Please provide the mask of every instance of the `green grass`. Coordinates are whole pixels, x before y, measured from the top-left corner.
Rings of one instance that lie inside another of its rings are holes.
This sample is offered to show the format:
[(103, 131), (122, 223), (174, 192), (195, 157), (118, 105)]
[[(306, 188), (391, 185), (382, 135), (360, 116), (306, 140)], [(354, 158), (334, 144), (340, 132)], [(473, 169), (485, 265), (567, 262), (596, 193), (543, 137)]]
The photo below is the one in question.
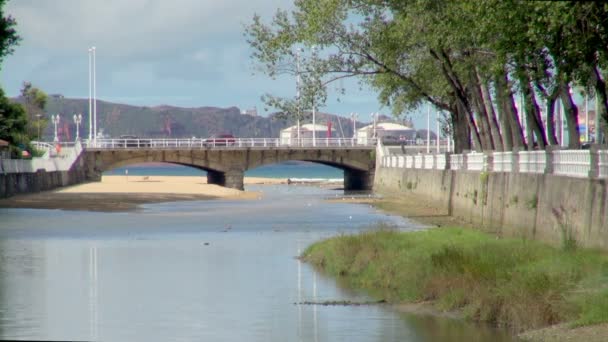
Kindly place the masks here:
[(557, 249), (534, 241), (518, 239), (498, 239), (494, 236), (473, 230), (456, 228), (437, 228), (424, 231), (404, 233), (386, 229), (349, 236), (336, 237), (312, 245), (303, 254), (303, 259), (352, 287), (366, 289), (374, 297), (392, 302), (433, 301), (438, 308), (444, 310), (460, 310), (468, 317), (475, 320), (492, 322), (498, 325), (507, 325), (518, 331), (569, 321), (577, 325), (593, 324), (608, 321), (608, 287), (604, 286), (608, 277), (608, 256), (600, 252), (580, 249), (572, 250)]

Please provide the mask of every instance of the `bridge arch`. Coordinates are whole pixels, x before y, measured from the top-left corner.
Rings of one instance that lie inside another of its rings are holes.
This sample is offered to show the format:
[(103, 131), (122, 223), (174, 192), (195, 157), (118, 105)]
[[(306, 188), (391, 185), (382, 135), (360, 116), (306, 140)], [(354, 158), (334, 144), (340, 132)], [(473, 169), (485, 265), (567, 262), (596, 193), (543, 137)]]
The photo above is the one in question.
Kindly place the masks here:
[(86, 150), (84, 159), (86, 164), (87, 178), (93, 180), (99, 180), (103, 172), (119, 167), (134, 164), (150, 162), (160, 162), (190, 166), (207, 171), (207, 181), (211, 184), (216, 184), (233, 188), (243, 189), (243, 182), (244, 172), (261, 166), (279, 163), (292, 160), (306, 161), (328, 165), (344, 170), (344, 187), (349, 190), (362, 189), (372, 189), (375, 162), (373, 155), (369, 149), (267, 149), (239, 148), (237, 149), (166, 149), (158, 150), (154, 149)]

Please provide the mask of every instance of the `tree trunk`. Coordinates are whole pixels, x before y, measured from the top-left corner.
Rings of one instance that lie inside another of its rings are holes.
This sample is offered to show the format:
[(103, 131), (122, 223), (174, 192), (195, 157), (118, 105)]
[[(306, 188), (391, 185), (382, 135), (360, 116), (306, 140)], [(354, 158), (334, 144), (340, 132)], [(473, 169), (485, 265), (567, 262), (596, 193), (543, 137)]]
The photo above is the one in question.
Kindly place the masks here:
[[(501, 86), (499, 86), (499, 80), (495, 79), (496, 99), (497, 109), (501, 127), (502, 129), (503, 146), (505, 151), (511, 151), (513, 148), (513, 144), (511, 128), (508, 118), (508, 115), (505, 106), (505, 99), (504, 88)], [(500, 78), (499, 76), (495, 78)]]
[(482, 82), (481, 85), (482, 94), (482, 98), (484, 102), (488, 116), (490, 124), (491, 131), (494, 143), (495, 149), (499, 151), (504, 151), (504, 146), (503, 137), (500, 131), (498, 121), (490, 93), (489, 89), (488, 82)]
[(546, 132), (549, 144), (555, 146), (559, 145), (556, 134), (555, 125), (555, 112), (556, 102), (558, 98), (559, 94), (559, 89), (557, 86), (554, 91), (550, 95), (547, 99), (547, 128)]
[(494, 150), (494, 146), (489, 122), (485, 107), (481, 98), (481, 92), (480, 87), (477, 86), (476, 82), (472, 82), (470, 86), (471, 101), (475, 109), (475, 113), (476, 121), (480, 129), (480, 136), (484, 149)]
[[(592, 77), (595, 84), (594, 86), (596, 91), (596, 101), (600, 100), (598, 108), (600, 112), (595, 114), (600, 116), (600, 127), (596, 127), (596, 137), (598, 136), (598, 132), (602, 131), (605, 140), (608, 136), (608, 96), (605, 82), (600, 72), (595, 65), (592, 72)], [(596, 140), (597, 143), (602, 143), (601, 141), (597, 142), (597, 138)]]
[(446, 53), (442, 51), (440, 56), (435, 50), (430, 50), (431, 56), (437, 60), (441, 66), (442, 72), (448, 84), (452, 89), (459, 109), (459, 113), (466, 115), (472, 141), (476, 150), (483, 151), (484, 147), (482, 143), (477, 125), (474, 118), (472, 109), (467, 97), (466, 91), (452, 67), (451, 62)]
[[(529, 77), (523, 70), (520, 76), (520, 83), (522, 88), (526, 111), (526, 119), (528, 130), (534, 133), (535, 139), (539, 149), (545, 149), (547, 143), (540, 113), (540, 109), (536, 100), (532, 86)], [(529, 139), (528, 144), (528, 149), (533, 149), (534, 143), (534, 139)]]
[(506, 113), (507, 113), (506, 117), (511, 131), (511, 136), (514, 150), (515, 149), (521, 150), (526, 148), (526, 146), (523, 134), (522, 128), (519, 122), (512, 89), (509, 86), (509, 80), (505, 70), (505, 72), (503, 75), (497, 78), (497, 87), (502, 87), (502, 91), (504, 95), (504, 108)]
[(562, 81), (560, 84), (560, 96), (565, 110), (569, 141), (567, 146), (571, 149), (576, 149), (580, 148), (580, 133), (578, 121), (578, 109), (572, 98), (570, 94), (570, 87), (567, 83)]
[(454, 153), (461, 153), (465, 150), (470, 150), (471, 146), (470, 131), (467, 122), (466, 114), (460, 112), (457, 105), (453, 105), (451, 110), (450, 110), (453, 129), (454, 129), (452, 133), (454, 138)]

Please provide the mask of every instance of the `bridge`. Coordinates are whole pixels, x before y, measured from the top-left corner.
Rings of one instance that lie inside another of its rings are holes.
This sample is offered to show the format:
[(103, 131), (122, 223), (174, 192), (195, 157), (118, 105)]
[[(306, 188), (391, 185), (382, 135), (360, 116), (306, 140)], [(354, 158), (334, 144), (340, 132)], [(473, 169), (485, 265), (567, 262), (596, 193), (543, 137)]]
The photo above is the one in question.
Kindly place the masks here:
[(194, 139), (99, 139), (83, 142), (84, 151), (82, 157), (87, 179), (99, 181), (103, 172), (119, 167), (137, 163), (158, 162), (177, 164), (206, 170), (208, 183), (242, 190), (245, 171), (266, 165), (292, 160), (313, 162), (335, 167), (344, 170), (344, 189), (349, 190), (368, 190), (372, 188), (375, 169), (375, 141), (358, 142), (354, 139), (334, 138), (301, 139), (281, 140), (277, 138), (234, 138), (211, 141), (192, 138)]

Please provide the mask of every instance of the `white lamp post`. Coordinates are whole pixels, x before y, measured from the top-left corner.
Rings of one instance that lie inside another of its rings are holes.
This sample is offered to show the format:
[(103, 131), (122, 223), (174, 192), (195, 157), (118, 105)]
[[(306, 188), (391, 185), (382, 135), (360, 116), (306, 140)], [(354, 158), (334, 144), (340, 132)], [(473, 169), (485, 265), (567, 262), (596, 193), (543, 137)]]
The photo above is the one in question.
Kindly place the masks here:
[(356, 137), (356, 122), (358, 115), (357, 113), (350, 113), (353, 124), (353, 139), (357, 138)]
[(93, 66), (93, 82), (92, 80), (93, 86), (93, 135), (94, 145), (96, 145), (97, 135), (97, 121), (96, 100), (96, 47), (93, 46), (91, 49), (92, 50)]
[(430, 104), (427, 104), (427, 154), (430, 153)]
[(79, 125), (81, 124), (82, 120), (82, 116), (83, 115), (79, 114), (73, 116), (74, 123), (75, 121), (76, 129), (76, 141), (80, 140), (79, 139)]
[(376, 122), (378, 117), (378, 113), (371, 113), (371, 115), (373, 124), (372, 128), (373, 126), (372, 138), (378, 138), (377, 135)]
[[(316, 119), (315, 121), (316, 113), (316, 104), (315, 102), (316, 88), (314, 94), (313, 92), (312, 103), (312, 114), (313, 134), (313, 146), (316, 146), (316, 131), (317, 133), (316, 124)], [(316, 60), (316, 46), (312, 46), (313, 64)], [(314, 63), (312, 67), (315, 67)], [(315, 74), (315, 78), (316, 80), (316, 76)]]
[(58, 142), (57, 129), (57, 125), (58, 125), (60, 121), (60, 117), (59, 114), (55, 114), (57, 115), (51, 115), (51, 120), (54, 125), (54, 142)]
[(300, 114), (301, 116), (300, 110), (301, 112), (300, 97), (300, 55), (303, 49), (298, 48), (296, 51), (296, 103), (297, 109), (296, 107), (297, 115), (297, 135), (298, 145), (300, 145), (301, 141)]
[(89, 127), (88, 138), (89, 142), (91, 142), (93, 137), (93, 127), (92, 125), (93, 121), (93, 117), (92, 112), (93, 114), (92, 105), (92, 50), (90, 47), (88, 50), (88, 72), (89, 80), (88, 78), (89, 95), (89, 99), (88, 97), (89, 102), (88, 119)]

